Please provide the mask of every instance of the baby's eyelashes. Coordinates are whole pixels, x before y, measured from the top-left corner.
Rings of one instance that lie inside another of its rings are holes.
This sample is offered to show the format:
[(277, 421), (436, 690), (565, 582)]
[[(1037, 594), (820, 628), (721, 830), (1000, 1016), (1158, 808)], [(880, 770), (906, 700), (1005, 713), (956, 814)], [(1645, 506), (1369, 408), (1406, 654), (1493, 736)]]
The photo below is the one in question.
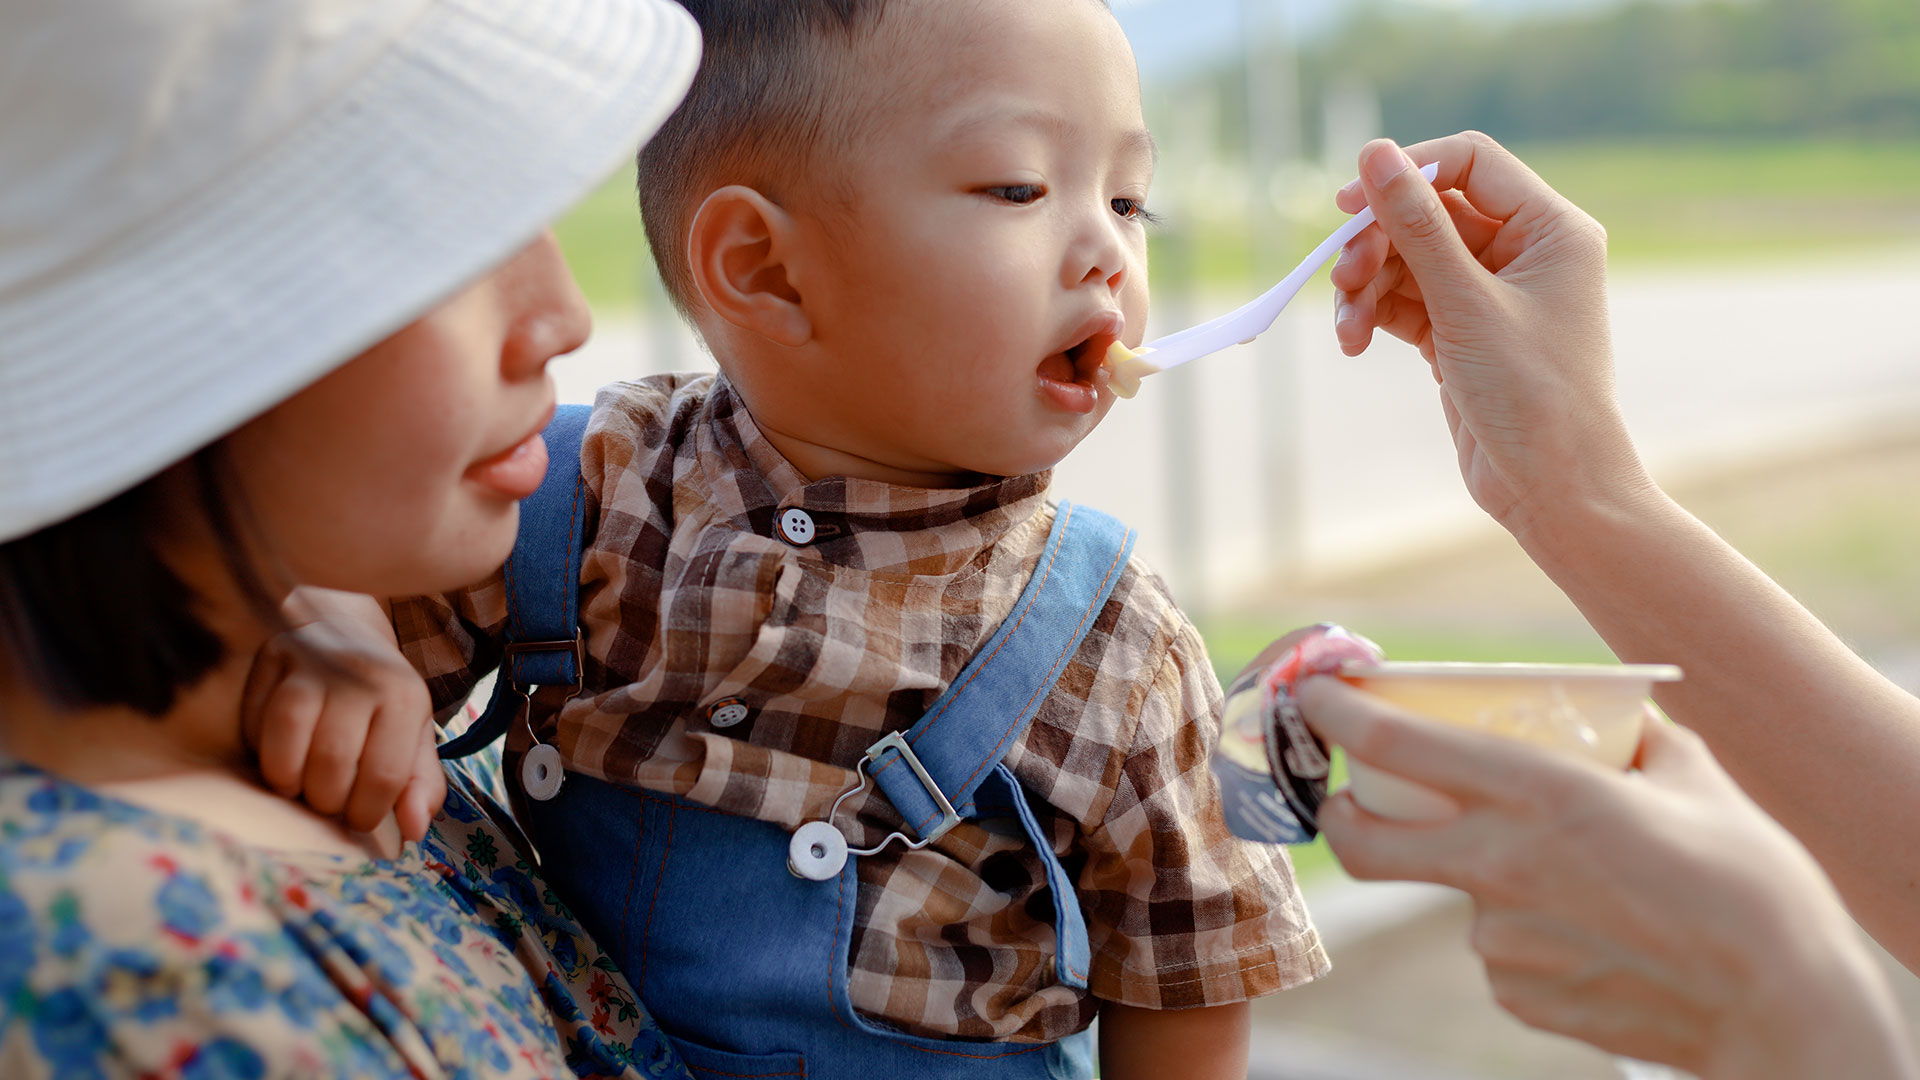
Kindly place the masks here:
[[(995, 185), (978, 188), (978, 192), (1000, 202), (1021, 207), (1032, 205), (1049, 195), (1049, 190), (1045, 185), (1034, 183)], [(1161, 217), (1147, 209), (1142, 199), (1130, 197), (1116, 197), (1109, 201), (1113, 212), (1124, 219), (1150, 225), (1159, 224)]]
[(1045, 186), (1036, 184), (1016, 184), (986, 187), (983, 192), (1002, 201), (1019, 206), (1024, 206), (1036, 202), (1046, 194)]

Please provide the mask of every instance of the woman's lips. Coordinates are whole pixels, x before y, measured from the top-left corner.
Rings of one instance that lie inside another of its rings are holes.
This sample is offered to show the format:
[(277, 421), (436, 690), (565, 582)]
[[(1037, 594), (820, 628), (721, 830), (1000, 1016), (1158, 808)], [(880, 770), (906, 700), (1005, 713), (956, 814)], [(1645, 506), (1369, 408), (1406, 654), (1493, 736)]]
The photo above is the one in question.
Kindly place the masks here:
[(536, 492), (545, 478), (550, 458), (542, 433), (537, 430), (521, 442), (500, 453), (471, 465), (465, 475), (467, 479), (481, 487), (510, 500), (523, 500)]

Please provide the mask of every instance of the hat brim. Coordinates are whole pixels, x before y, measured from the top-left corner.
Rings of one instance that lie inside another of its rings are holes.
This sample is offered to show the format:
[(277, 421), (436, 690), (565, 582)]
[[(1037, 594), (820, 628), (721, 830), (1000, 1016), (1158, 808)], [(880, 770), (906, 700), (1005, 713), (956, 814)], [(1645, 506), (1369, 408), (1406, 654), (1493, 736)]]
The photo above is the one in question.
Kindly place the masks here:
[(689, 15), (670, 0), (539, 0), (538, 4), (436, 0), (339, 96), (212, 185), (94, 255), (91, 265), (30, 287), (0, 311), (0, 349), (12, 355), (0, 369), (0, 542), (23, 536), (122, 492), (277, 404), (407, 324), (510, 256), (632, 154), (677, 106), (699, 64), (699, 31)]

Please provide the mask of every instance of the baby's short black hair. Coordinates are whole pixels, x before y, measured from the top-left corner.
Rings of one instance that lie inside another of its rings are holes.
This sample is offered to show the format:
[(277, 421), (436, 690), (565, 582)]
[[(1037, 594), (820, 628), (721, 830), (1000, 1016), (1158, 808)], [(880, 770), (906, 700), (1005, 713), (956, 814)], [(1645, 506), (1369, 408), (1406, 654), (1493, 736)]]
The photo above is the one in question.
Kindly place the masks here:
[(856, 138), (865, 95), (854, 93), (845, 82), (851, 50), (876, 28), (892, 0), (677, 0), (697, 19), (704, 38), (704, 59), (687, 97), (639, 155), (637, 180), (642, 214), (652, 253), (669, 295), (683, 314), (696, 307), (687, 253), (687, 237), (693, 215), (704, 195), (726, 184), (742, 183), (782, 202), (781, 187), (803, 176), (820, 180), (818, 163)]

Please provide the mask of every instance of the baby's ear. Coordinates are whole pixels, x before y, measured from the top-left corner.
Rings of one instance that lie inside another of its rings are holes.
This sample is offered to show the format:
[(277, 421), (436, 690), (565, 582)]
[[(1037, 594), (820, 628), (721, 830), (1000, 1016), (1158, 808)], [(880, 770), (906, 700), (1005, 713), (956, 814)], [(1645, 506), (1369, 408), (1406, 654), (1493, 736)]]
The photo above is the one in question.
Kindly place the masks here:
[(798, 240), (792, 216), (757, 191), (734, 184), (711, 193), (694, 215), (689, 237), (688, 252), (694, 284), (713, 313), (730, 324), (784, 346), (799, 347), (812, 338), (812, 326), (788, 266)]

